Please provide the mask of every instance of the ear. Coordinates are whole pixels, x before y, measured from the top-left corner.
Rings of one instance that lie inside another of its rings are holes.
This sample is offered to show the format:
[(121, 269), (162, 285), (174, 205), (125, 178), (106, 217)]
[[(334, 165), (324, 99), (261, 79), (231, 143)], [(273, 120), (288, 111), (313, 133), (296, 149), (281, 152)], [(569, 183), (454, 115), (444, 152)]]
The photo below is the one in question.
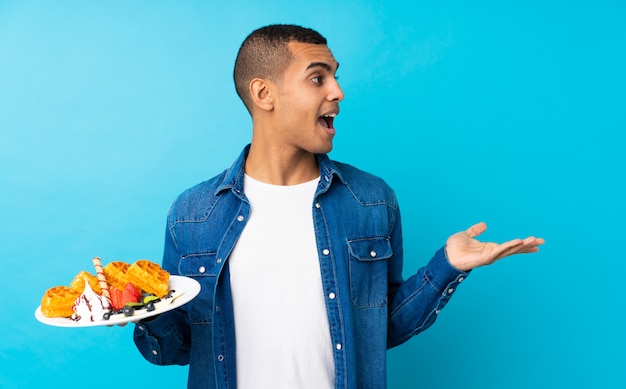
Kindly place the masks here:
[(258, 78), (254, 78), (250, 83), (249, 89), (252, 101), (255, 107), (257, 107), (265, 111), (271, 111), (274, 107), (274, 102), (272, 92), (273, 88), (271, 82)]

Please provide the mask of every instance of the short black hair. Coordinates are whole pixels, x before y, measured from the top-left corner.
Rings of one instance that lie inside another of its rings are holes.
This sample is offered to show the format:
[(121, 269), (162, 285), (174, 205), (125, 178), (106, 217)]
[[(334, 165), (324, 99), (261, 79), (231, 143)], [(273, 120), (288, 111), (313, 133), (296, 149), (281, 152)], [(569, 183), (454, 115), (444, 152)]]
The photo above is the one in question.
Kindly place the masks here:
[(303, 43), (327, 45), (327, 40), (321, 34), (312, 29), (290, 24), (273, 24), (258, 29), (249, 34), (239, 49), (234, 68), (234, 80), (237, 93), (242, 100), (247, 109), (251, 112), (251, 103), (248, 89), (251, 79), (260, 78), (276, 81), (284, 72), (293, 57), (286, 45), (292, 41)]

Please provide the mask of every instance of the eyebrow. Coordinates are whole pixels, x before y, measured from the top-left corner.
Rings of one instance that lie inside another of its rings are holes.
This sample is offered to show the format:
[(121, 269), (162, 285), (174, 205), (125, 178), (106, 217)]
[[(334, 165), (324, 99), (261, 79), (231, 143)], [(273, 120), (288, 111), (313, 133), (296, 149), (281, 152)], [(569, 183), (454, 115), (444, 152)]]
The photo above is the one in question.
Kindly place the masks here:
[[(307, 66), (306, 70), (313, 69), (311, 68), (319, 67), (323, 68), (329, 72), (333, 71), (332, 70), (331, 66), (328, 64), (324, 62), (313, 62)], [(335, 69), (335, 73), (337, 71), (339, 67), (339, 63), (337, 63), (337, 68)]]

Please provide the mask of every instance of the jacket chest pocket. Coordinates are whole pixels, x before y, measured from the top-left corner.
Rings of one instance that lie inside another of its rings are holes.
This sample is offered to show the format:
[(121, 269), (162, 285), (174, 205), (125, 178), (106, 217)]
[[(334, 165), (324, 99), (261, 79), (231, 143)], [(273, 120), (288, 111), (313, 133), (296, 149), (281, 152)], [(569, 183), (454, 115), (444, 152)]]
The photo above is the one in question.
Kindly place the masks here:
[(192, 324), (210, 324), (212, 321), (212, 317), (214, 309), (214, 291), (216, 283), (216, 253), (201, 253), (199, 254), (192, 254), (183, 256), (179, 264), (179, 274), (196, 279), (201, 285), (201, 290), (198, 296), (188, 303), (188, 312), (190, 320)]
[(384, 306), (387, 304), (388, 282), (388, 276), (387, 272), (388, 266), (387, 260), (393, 255), (392, 251), (391, 244), (388, 238), (382, 237), (375, 237), (347, 241), (350, 257), (349, 262), (350, 284), (350, 290), (352, 301), (357, 308), (368, 307)]

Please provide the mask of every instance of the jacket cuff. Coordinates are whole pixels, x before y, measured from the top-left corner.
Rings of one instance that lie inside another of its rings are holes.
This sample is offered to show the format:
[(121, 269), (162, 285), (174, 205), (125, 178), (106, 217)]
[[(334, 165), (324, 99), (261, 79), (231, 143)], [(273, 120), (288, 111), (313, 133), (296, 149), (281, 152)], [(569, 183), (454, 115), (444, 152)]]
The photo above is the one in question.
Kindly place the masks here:
[(142, 320), (137, 323), (137, 329), (144, 332), (157, 337), (163, 337), (169, 335), (175, 327), (175, 323), (171, 316), (167, 314), (162, 314), (146, 319)]
[(426, 267), (427, 272), (427, 276), (433, 286), (434, 286), (441, 292), (443, 296), (451, 295), (455, 291), (457, 286), (468, 276), (471, 271), (462, 271), (451, 265), (447, 256), (445, 246), (437, 251)]

